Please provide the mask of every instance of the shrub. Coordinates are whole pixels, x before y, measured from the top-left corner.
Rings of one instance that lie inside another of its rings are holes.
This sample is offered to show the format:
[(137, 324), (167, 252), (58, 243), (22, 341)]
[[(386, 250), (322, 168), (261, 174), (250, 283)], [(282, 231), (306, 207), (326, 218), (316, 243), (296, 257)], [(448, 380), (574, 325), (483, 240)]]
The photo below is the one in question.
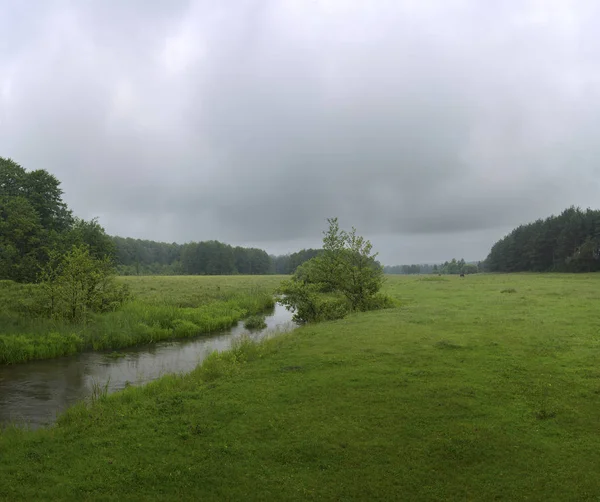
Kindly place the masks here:
[(352, 309), (350, 302), (345, 297), (328, 297), (326, 296), (319, 298), (318, 306), (317, 308), (318, 312), (317, 321), (329, 321), (344, 318)]
[(64, 319), (74, 322), (84, 320), (89, 313), (114, 311), (126, 301), (130, 296), (127, 286), (123, 284), (119, 285), (115, 282), (113, 266), (108, 258), (96, 259), (91, 256), (87, 246), (74, 246), (63, 258), (57, 253), (52, 253), (49, 262), (40, 275), (41, 282), (42, 298), (39, 308), (52, 318)]
[(263, 329), (267, 327), (264, 316), (256, 315), (252, 316), (245, 320), (244, 327), (249, 330), (256, 330)]
[(282, 281), (278, 292), (283, 295), (280, 299), (280, 303), (294, 313), (293, 320), (300, 323), (311, 322), (317, 321), (319, 317), (319, 301), (320, 284), (301, 283), (295, 280)]
[(342, 318), (350, 311), (364, 311), (391, 305), (389, 300), (377, 295), (383, 283), (383, 268), (375, 259), (378, 254), (372, 254), (372, 244), (357, 234), (353, 227), (351, 233), (340, 229), (336, 218), (330, 218), (329, 229), (324, 233), (323, 244), (323, 253), (300, 266), (290, 280), (283, 282), (277, 292), (285, 297), (280, 302), (294, 313), (294, 320), (298, 322), (310, 322)]
[(383, 309), (392, 308), (396, 306), (396, 302), (390, 297), (386, 295), (381, 293), (377, 293), (366, 300), (363, 305), (363, 310), (379, 310)]

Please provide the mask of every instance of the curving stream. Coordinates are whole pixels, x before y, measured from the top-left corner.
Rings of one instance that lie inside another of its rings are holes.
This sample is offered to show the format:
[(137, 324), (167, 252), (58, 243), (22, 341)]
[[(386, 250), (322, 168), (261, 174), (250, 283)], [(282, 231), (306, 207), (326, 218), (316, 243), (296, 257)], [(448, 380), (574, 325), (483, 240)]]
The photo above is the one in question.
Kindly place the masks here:
[[(26, 424), (33, 429), (53, 423), (59, 413), (76, 402), (91, 396), (94, 385), (104, 386), (108, 383), (108, 392), (112, 393), (131, 385), (142, 385), (170, 373), (185, 373), (191, 371), (213, 351), (227, 350), (235, 339), (248, 332), (241, 321), (236, 326), (224, 332), (192, 339), (177, 340), (119, 350), (123, 357), (113, 358), (107, 353), (90, 352), (62, 358), (38, 361), (12, 366), (0, 366), (0, 425), (9, 423)], [(251, 338), (257, 340), (265, 337), (274, 332), (290, 331), (297, 326), (291, 321), (292, 314), (277, 303), (272, 313), (266, 317), (267, 328), (250, 333)]]

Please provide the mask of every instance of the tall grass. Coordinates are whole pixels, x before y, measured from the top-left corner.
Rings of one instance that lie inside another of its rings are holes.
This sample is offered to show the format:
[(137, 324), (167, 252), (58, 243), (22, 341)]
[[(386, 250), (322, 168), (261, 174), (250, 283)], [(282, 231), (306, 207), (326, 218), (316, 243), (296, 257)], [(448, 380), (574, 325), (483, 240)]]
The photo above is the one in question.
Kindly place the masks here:
[[(119, 311), (94, 315), (85, 322), (75, 324), (34, 317), (28, 314), (39, 292), (33, 285), (21, 285), (5, 281), (0, 282), (0, 358), (0, 364), (12, 364), (73, 354), (81, 351), (117, 349), (135, 345), (153, 343), (168, 339), (189, 337), (227, 329), (249, 315), (261, 313), (274, 306), (272, 290), (261, 282), (261, 277), (251, 278), (224, 278), (221, 286), (216, 278), (162, 278), (145, 278), (130, 278), (127, 282), (134, 285), (138, 292), (137, 298), (123, 306)], [(236, 291), (236, 279), (239, 287)]]

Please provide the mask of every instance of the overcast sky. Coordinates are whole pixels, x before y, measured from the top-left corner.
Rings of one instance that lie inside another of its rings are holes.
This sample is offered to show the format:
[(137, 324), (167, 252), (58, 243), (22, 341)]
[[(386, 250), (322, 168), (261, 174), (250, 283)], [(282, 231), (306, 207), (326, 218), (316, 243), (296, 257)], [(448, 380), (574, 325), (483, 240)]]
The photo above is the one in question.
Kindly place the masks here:
[(236, 0), (229, 1), (137, 0), (0, 0), (0, 156), (12, 158), (27, 169), (45, 168), (62, 180), (65, 200), (79, 217), (97, 217), (110, 234), (172, 242), (215, 239), (237, 245), (255, 245), (275, 254), (318, 245), (328, 216), (338, 216), (343, 227), (354, 226), (372, 241), (385, 264), (430, 262), (463, 257), (468, 260), (484, 259), (493, 243), (517, 225), (556, 213), (571, 205), (600, 208), (600, 3), (582, 0), (389, 0)]

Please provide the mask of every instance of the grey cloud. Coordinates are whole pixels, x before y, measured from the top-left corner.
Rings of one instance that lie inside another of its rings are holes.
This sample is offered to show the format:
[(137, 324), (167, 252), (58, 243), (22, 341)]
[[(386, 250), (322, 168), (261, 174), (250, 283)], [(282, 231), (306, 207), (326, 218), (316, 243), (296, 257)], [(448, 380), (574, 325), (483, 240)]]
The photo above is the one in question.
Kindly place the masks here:
[(308, 2), (243, 1), (233, 2), (39, 2), (39, 8), (8, 0), (0, 17), (0, 30), (7, 34), (0, 48), (0, 155), (13, 157), (27, 168), (47, 168), (63, 180), (66, 201), (83, 217), (99, 216), (110, 233), (171, 241), (218, 239), (237, 244), (254, 244), (279, 252), (317, 243), (326, 218), (337, 214), (345, 226), (353, 225), (382, 246), (382, 258), (390, 262), (443, 260), (455, 255), (483, 259), (491, 244), (514, 225), (556, 212), (571, 204), (594, 205), (597, 188), (597, 120), (600, 104), (597, 88), (597, 7), (591, 2), (438, 2), (386, 1), (369, 3), (337, 0)]

